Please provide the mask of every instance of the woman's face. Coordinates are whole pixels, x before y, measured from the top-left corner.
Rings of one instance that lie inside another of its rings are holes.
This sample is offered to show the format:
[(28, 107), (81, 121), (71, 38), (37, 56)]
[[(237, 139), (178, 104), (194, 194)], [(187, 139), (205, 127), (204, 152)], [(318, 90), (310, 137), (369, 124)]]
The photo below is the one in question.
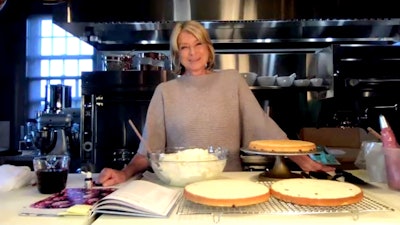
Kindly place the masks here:
[(179, 54), (181, 64), (186, 68), (185, 74), (196, 75), (201, 75), (206, 74), (206, 65), (210, 54), (208, 49), (207, 44), (200, 42), (195, 36), (190, 33), (184, 31), (179, 34), (178, 38)]

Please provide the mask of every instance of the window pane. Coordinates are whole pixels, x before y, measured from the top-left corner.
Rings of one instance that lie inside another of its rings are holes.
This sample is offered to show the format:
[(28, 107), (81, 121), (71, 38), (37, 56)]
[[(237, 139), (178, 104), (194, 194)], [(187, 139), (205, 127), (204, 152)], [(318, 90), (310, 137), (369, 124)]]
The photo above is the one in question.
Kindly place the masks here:
[(44, 106), (45, 90), (46, 81), (41, 80), (39, 81), (34, 81), (30, 82), (29, 87), (29, 118), (36, 118), (37, 114), (37, 112), (42, 111), (44, 110)]
[(46, 89), (47, 81), (45, 80), (41, 80), (40, 85), (40, 96), (41, 98), (45, 98), (46, 93)]
[(93, 55), (94, 53), (94, 48), (90, 45), (87, 43), (83, 41), (81, 41), (81, 54), (84, 55)]
[(66, 35), (66, 31), (58, 26), (58, 25), (53, 24), (53, 36), (58, 37), (65, 37)]
[(67, 49), (67, 55), (79, 55), (80, 40), (77, 38), (73, 37), (69, 37), (68, 39), (67, 37), (67, 44), (68, 48)]
[(40, 73), (41, 77), (47, 77), (51, 74), (49, 72), (50, 64), (49, 60), (41, 60), (41, 64)]
[(46, 56), (47, 56), (51, 55), (52, 51), (52, 39), (50, 38), (42, 38), (41, 41), (41, 55)]
[(87, 72), (88, 71), (92, 71), (93, 69), (93, 60), (89, 59), (85, 59), (83, 60), (79, 60), (79, 74), (80, 76), (83, 71)]
[(63, 60), (50, 60), (50, 76), (62, 76), (64, 72), (64, 69)]
[(52, 24), (53, 26), (52, 20), (42, 20), (41, 25), (41, 36), (44, 37), (50, 37), (52, 33)]
[(64, 64), (65, 66), (65, 71), (64, 75), (67, 76), (78, 76), (80, 75), (78, 71), (78, 60), (65, 60)]
[(53, 79), (49, 81), (50, 85), (53, 85), (62, 84), (62, 81), (61, 80)]
[(66, 79), (68, 80), (64, 80), (64, 85), (71, 86), (71, 96), (72, 98), (76, 97), (76, 81), (73, 79)]
[(64, 38), (54, 38), (53, 41), (53, 55), (62, 55), (66, 54), (66, 39)]
[(78, 91), (78, 96), (82, 96), (81, 89), (82, 88), (80, 88), (82, 84), (82, 80), (80, 80), (82, 79), (78, 80), (78, 88), (79, 86)]

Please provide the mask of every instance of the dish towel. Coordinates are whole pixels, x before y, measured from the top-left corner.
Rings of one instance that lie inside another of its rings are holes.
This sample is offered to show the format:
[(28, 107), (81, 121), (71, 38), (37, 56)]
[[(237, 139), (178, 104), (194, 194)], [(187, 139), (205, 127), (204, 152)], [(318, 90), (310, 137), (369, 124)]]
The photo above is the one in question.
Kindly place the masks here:
[(34, 172), (27, 166), (17, 166), (6, 164), (4, 164), (0, 166), (0, 192), (6, 192), (15, 189), (17, 189), (36, 182), (36, 177)]

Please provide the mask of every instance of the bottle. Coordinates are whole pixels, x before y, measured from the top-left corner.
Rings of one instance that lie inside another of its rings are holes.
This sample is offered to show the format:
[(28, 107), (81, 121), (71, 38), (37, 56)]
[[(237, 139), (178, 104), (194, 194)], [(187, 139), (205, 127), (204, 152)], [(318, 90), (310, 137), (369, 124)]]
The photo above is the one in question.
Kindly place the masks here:
[(88, 171), (89, 172), (84, 173), (86, 174), (86, 176), (84, 180), (84, 187), (87, 189), (89, 189), (93, 187), (93, 182), (92, 173)]

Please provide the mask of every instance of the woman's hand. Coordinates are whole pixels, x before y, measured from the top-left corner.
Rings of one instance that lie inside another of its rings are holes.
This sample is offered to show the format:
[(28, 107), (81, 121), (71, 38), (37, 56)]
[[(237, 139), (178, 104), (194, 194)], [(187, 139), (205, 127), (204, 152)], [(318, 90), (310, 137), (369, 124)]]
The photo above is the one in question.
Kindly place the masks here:
[(100, 173), (98, 178), (97, 181), (99, 183), (103, 185), (101, 186), (110, 186), (118, 184), (124, 182), (128, 179), (127, 175), (122, 171), (109, 168), (104, 168)]
[(135, 174), (140, 173), (144, 171), (149, 167), (149, 163), (147, 157), (141, 154), (136, 154), (128, 165), (127, 165), (121, 170), (117, 170), (109, 168), (105, 168), (101, 171), (99, 176), (97, 180), (97, 182), (103, 185), (104, 186), (110, 186), (118, 184), (126, 181)]
[(324, 165), (313, 160), (310, 157), (306, 155), (302, 155), (298, 156), (290, 156), (289, 158), (299, 166), (302, 170), (306, 172), (313, 171), (321, 171), (328, 172), (333, 171), (336, 169), (333, 167)]

